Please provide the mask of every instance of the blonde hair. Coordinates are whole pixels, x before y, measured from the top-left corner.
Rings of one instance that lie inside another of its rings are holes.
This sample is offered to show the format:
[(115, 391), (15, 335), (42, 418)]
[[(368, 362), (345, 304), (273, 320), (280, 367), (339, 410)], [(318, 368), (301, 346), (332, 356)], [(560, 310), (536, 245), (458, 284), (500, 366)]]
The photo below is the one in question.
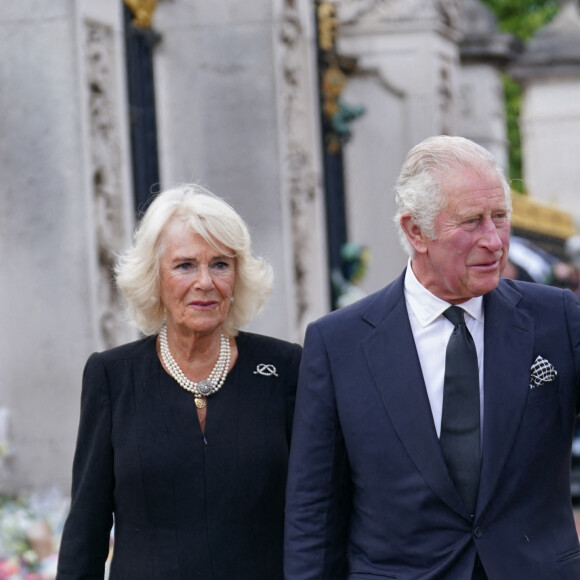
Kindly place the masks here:
[(271, 292), (273, 283), (272, 269), (263, 259), (252, 255), (251, 240), (247, 225), (235, 210), (224, 201), (199, 185), (186, 184), (159, 193), (151, 203), (135, 231), (133, 245), (125, 252), (119, 256), (115, 267), (116, 283), (126, 298), (129, 321), (145, 335), (153, 335), (158, 333), (165, 320), (165, 310), (160, 298), (160, 261), (163, 250), (161, 238), (169, 223), (177, 220), (186, 224), (192, 232), (200, 235), (211, 245), (221, 251), (224, 247), (232, 250), (236, 266), (236, 275), (233, 297), (223, 328), (225, 334), (235, 336), (240, 327), (250, 322), (260, 309)]

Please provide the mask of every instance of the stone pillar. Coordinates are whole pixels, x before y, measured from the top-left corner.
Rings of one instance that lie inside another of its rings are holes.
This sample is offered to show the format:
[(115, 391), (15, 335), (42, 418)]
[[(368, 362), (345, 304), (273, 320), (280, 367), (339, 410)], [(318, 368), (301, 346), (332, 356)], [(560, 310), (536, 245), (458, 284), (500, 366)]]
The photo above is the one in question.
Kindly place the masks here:
[(343, 93), (343, 99), (350, 104), (364, 105), (366, 112), (353, 127), (353, 138), (345, 147), (345, 160), (349, 239), (369, 247), (371, 255), (369, 272), (361, 287), (368, 292), (378, 289), (399, 274), (406, 263), (407, 258), (400, 246), (392, 218), (395, 213), (393, 189), (400, 166), (408, 149), (427, 136), (441, 133), (456, 134), (459, 128), (457, 121), (458, 89), (460, 69), (458, 43), (460, 39), (460, 10), (462, 2), (458, 0), (393, 0), (389, 2), (356, 2), (352, 0), (337, 0), (337, 10), (341, 25), (338, 45), (340, 53), (357, 59), (357, 66)]
[(122, 46), (121, 7), (115, 0), (69, 2), (65, 0), (26, 0), (5, 4), (0, 14), (0, 127), (0, 162), (2, 169), (0, 228), (0, 304), (3, 331), (0, 335), (0, 403), (3, 419), (5, 458), (0, 463), (0, 491), (29, 491), (55, 485), (68, 493), (73, 448), (76, 436), (82, 368), (89, 353), (126, 340), (133, 335), (121, 321), (119, 299), (110, 283), (111, 253), (128, 244), (132, 221), (127, 174), (127, 149)]
[[(0, 491), (33, 491), (56, 485), (65, 493), (69, 490), (72, 456), (77, 429), (82, 368), (89, 354), (138, 337), (124, 321), (121, 300), (110, 280), (114, 254), (129, 245), (134, 224), (123, 33), (122, 4), (119, 0), (24, 0), (7, 5), (0, 13), (0, 124), (2, 131), (0, 154), (3, 178), (0, 220), (0, 304), (3, 326), (0, 343)], [(242, 5), (237, 0), (209, 3), (205, 0), (177, 0), (159, 3), (152, 22), (161, 39), (155, 57), (162, 187), (195, 180), (230, 200), (250, 224), (257, 253), (267, 258), (276, 270), (275, 291), (264, 314), (250, 328), (300, 342), (306, 323), (328, 310), (325, 243), (320, 163), (312, 6), (308, 0), (251, 1)]]
[(459, 89), (458, 125), (460, 134), (475, 141), (493, 153), (507, 175), (509, 170), (507, 133), (504, 91), (501, 76), (502, 71), (516, 55), (520, 47), (511, 35), (499, 33), (497, 20), (489, 8), (477, 0), (464, 0), (462, 23), (463, 38), (460, 44), (461, 70)]
[(546, 26), (536, 33), (512, 68), (512, 73), (522, 84), (524, 89), (520, 122), (522, 146), (524, 186), (531, 197), (564, 208), (574, 216), (576, 224), (580, 224), (580, 206), (578, 194), (578, 184), (580, 180), (580, 165), (578, 158), (580, 147), (580, 13), (577, 0), (565, 0), (555, 18)]
[(301, 342), (305, 324), (328, 310), (322, 188), (320, 178), (318, 120), (316, 94), (314, 39), (312, 6), (308, 0), (282, 0), (241, 3), (237, 0), (221, 0), (217, 3), (204, 0), (177, 0), (159, 4), (152, 23), (162, 39), (155, 52), (156, 90), (162, 187), (195, 180), (231, 202), (250, 225), (256, 252), (272, 263), (275, 273), (275, 289), (263, 312), (249, 329)]

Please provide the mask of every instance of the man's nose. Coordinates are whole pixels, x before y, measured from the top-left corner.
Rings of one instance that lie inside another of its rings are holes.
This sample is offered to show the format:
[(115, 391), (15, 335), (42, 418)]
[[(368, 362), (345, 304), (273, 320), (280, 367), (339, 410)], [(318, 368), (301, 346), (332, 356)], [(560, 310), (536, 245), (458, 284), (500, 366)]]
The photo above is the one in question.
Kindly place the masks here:
[(486, 247), (495, 252), (499, 250), (503, 247), (503, 242), (498, 232), (498, 228), (491, 217), (486, 217), (482, 225), (482, 242)]

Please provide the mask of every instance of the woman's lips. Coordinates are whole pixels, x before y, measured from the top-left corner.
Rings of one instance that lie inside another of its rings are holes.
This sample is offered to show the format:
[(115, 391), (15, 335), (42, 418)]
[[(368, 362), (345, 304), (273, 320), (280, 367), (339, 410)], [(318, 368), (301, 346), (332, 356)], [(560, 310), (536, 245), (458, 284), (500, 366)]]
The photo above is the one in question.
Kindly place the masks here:
[(217, 305), (217, 301), (193, 301), (188, 304), (192, 307), (199, 309), (209, 309), (213, 308)]

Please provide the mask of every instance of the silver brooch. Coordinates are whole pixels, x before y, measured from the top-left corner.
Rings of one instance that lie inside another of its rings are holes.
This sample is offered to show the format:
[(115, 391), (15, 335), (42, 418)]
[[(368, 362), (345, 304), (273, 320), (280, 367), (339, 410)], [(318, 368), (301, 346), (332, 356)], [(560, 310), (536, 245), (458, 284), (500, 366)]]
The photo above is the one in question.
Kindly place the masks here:
[(274, 376), (278, 377), (277, 370), (275, 366), (271, 364), (264, 364), (262, 363), (257, 365), (257, 367), (253, 374), (259, 374), (263, 376)]

